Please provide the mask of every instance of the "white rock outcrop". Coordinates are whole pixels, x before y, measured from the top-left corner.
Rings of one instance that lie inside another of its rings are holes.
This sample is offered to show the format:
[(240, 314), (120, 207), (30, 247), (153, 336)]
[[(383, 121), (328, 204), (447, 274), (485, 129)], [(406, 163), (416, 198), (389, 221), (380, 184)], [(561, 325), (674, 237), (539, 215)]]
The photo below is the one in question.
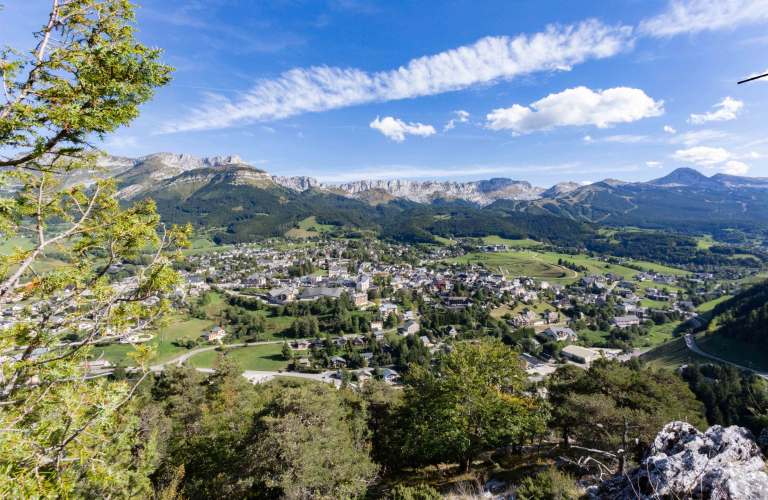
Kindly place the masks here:
[(588, 490), (592, 498), (598, 500), (659, 500), (674, 499), (705, 500), (764, 500), (768, 498), (768, 475), (761, 471), (765, 466), (755, 439), (749, 430), (736, 426), (727, 427), (714, 426), (702, 433), (686, 422), (672, 422), (664, 427), (646, 452), (640, 466), (632, 470), (623, 477), (614, 478)]

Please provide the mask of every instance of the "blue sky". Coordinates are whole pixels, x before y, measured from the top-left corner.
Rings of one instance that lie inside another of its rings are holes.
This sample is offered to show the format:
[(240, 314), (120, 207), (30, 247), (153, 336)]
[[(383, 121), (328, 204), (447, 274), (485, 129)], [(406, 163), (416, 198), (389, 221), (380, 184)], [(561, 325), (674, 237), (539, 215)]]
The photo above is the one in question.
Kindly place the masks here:
[[(650, 181), (684, 165), (710, 175), (719, 172), (768, 177), (768, 80), (736, 86), (736, 81), (768, 69), (768, 0), (596, 1), (384, 1), (350, 0), (312, 1), (138, 0), (138, 37), (143, 43), (165, 49), (164, 61), (177, 68), (172, 86), (161, 89), (136, 122), (107, 140), (103, 147), (111, 154), (134, 157), (161, 151), (207, 156), (237, 154), (251, 164), (277, 175), (310, 175), (326, 182), (401, 178), (463, 181), (506, 176), (546, 187), (561, 181), (592, 182), (607, 178)], [(20, 49), (31, 46), (30, 33), (44, 23), (49, 0), (8, 1), (0, 15), (0, 42)]]

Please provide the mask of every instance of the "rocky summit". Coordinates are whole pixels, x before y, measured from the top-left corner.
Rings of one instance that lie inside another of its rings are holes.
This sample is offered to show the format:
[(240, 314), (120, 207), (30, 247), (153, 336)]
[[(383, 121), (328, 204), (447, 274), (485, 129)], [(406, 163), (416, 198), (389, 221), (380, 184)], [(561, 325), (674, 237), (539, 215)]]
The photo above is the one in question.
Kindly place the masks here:
[(744, 500), (763, 500), (768, 498), (768, 475), (762, 471), (765, 466), (753, 435), (746, 429), (736, 426), (726, 427), (714, 426), (702, 433), (686, 422), (672, 422), (664, 427), (646, 452), (640, 465), (624, 476), (612, 479), (588, 490), (593, 500), (646, 500), (669, 499)]

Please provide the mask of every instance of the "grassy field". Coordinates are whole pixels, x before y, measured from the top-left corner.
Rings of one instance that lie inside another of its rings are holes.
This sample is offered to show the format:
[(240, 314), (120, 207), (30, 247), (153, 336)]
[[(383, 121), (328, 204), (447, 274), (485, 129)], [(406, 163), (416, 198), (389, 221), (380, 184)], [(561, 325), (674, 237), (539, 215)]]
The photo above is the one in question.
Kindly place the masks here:
[(661, 325), (655, 325), (651, 330), (651, 332), (648, 338), (651, 345), (659, 345), (674, 338), (676, 329), (684, 322), (672, 322)]
[(463, 265), (472, 264), (482, 264), (490, 271), (498, 274), (501, 270), (507, 277), (530, 276), (538, 279), (549, 280), (566, 279), (570, 275), (563, 270), (546, 262), (534, 258), (532, 254), (525, 252), (490, 252), (486, 253), (474, 253), (447, 260), (447, 262), (455, 262)]
[(706, 302), (702, 304), (694, 309), (698, 312), (702, 312), (711, 311), (716, 305), (732, 297), (730, 296), (723, 296), (714, 300)]
[(659, 369), (663, 369), (671, 371), (676, 370), (679, 366), (695, 362), (704, 363), (714, 362), (712, 359), (697, 354), (687, 348), (684, 338), (681, 337), (662, 344), (642, 356), (654, 368)]
[[(186, 352), (186, 348), (175, 345), (175, 341), (185, 336), (194, 339), (216, 326), (215, 322), (195, 319), (184, 321), (181, 316), (176, 316), (172, 324), (161, 331), (148, 343), (157, 345), (157, 356), (151, 360), (152, 364), (160, 364), (171, 360)], [(96, 359), (103, 354), (103, 358), (115, 363), (122, 363), (129, 366), (134, 364), (132, 359), (127, 357), (127, 353), (134, 349), (130, 344), (114, 344), (106, 347), (95, 347), (91, 353), (92, 359)]]
[(189, 358), (188, 362), (195, 368), (213, 368), (215, 364), (215, 361), (220, 353), (214, 349), (209, 351), (205, 351), (194, 355)]
[[(638, 271), (630, 268), (619, 265), (591, 259), (586, 255), (572, 255), (549, 252), (539, 252), (538, 257), (546, 261), (553, 263), (557, 263), (559, 258), (588, 268), (590, 273), (601, 274), (612, 272), (628, 279), (638, 273)], [(633, 263), (639, 265), (644, 268), (672, 275), (683, 275), (688, 272), (678, 269), (659, 265), (647, 262), (637, 261)]]
[[(278, 370), (285, 369), (287, 365), (281, 354), (282, 344), (268, 344), (243, 348), (230, 349), (225, 355), (234, 358), (240, 362), (244, 370), (269, 370), (273, 371)], [(190, 358), (191, 361), (196, 368), (213, 368), (215, 363), (216, 356), (222, 353), (215, 351), (206, 351)]]
[(13, 237), (7, 240), (0, 241), (0, 253), (8, 255), (14, 252), (16, 246), (23, 250), (31, 250), (35, 245), (35, 240), (30, 238)]
[(293, 228), (284, 234), (285, 236), (291, 238), (306, 238), (314, 236), (319, 236), (321, 231), (330, 231), (336, 228), (332, 225), (323, 225), (316, 222), (315, 216), (311, 216), (299, 222), (299, 228)]
[(132, 359), (127, 357), (128, 353), (133, 351), (135, 349), (129, 344), (115, 344), (105, 347), (95, 347), (91, 350), (90, 355), (91, 360), (101, 359), (106, 360), (113, 364), (121, 363), (126, 366), (131, 366), (135, 364)]
[(456, 241), (454, 240), (436, 236), (436, 240), (440, 242), (441, 244), (450, 246), (455, 245)]
[(492, 236), (483, 237), (482, 240), (486, 245), (507, 245), (510, 247), (518, 247), (525, 248), (540, 245), (540, 243), (531, 239), (517, 240), (506, 239), (499, 236), (492, 235)]
[(210, 246), (201, 246), (197, 248), (187, 248), (182, 250), (182, 255), (195, 255), (212, 252), (219, 252), (224, 251), (231, 250), (231, 248), (221, 246), (217, 246), (213, 244)]
[(595, 344), (606, 342), (610, 339), (610, 333), (598, 330), (594, 331), (587, 329), (575, 332), (580, 340), (587, 340)]
[(711, 334), (697, 334), (695, 338), (697, 347), (704, 352), (731, 362), (763, 371), (768, 371), (768, 348), (756, 345), (744, 343), (734, 339), (727, 338), (715, 332)]

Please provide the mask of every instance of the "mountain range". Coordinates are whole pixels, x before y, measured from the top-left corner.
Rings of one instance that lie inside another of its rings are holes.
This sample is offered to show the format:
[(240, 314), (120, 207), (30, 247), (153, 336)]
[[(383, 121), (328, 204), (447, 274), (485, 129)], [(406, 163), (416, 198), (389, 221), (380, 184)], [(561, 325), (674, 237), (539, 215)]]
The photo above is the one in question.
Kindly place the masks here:
[(190, 222), (201, 228), (223, 228), (230, 235), (237, 233), (264, 236), (281, 236), (302, 219), (313, 216), (322, 223), (359, 229), (382, 228), (394, 220), (403, 223), (402, 214), (413, 214), (422, 218), (414, 227), (417, 232), (429, 225), (423, 207), (445, 207), (456, 212), (459, 207), (487, 232), (494, 232), (493, 225), (477, 218), (481, 213), (486, 217), (553, 216), (617, 227), (629, 226), (691, 234), (716, 234), (723, 239), (731, 237), (734, 228), (758, 238), (768, 238), (768, 179), (717, 174), (709, 177), (692, 168), (680, 168), (661, 178), (646, 182), (626, 182), (610, 179), (586, 185), (569, 182), (560, 182), (548, 188), (533, 186), (528, 182), (502, 178), (468, 182), (391, 180), (363, 180), (341, 184), (328, 184), (311, 177), (289, 177), (274, 175), (249, 165), (236, 155), (204, 158), (166, 153), (158, 153), (135, 159), (110, 156), (101, 161), (102, 175), (120, 179), (118, 198), (126, 202), (150, 196), (157, 202), (159, 212), (170, 222)]
[[(465, 182), (448, 181), (444, 182), (400, 180), (363, 180), (341, 184), (326, 184), (313, 177), (301, 176), (290, 177), (273, 175), (249, 165), (236, 155), (205, 158), (197, 158), (187, 154), (158, 153), (134, 159), (109, 155), (101, 161), (99, 165), (108, 171), (110, 176), (122, 179), (120, 198), (131, 199), (144, 193), (154, 191), (182, 180), (174, 178), (192, 171), (215, 167), (236, 167), (242, 174), (247, 166), (253, 170), (252, 178), (267, 181), (297, 192), (304, 192), (314, 189), (365, 200), (368, 192), (387, 193), (393, 197), (405, 199), (419, 203), (430, 203), (438, 199), (467, 201), (482, 207), (499, 200), (534, 200), (559, 197), (580, 190), (590, 191), (594, 189), (574, 182), (560, 182), (549, 188), (532, 186), (529, 182), (502, 178)], [(768, 188), (768, 178), (753, 178), (728, 175), (719, 173), (709, 177), (692, 168), (679, 168), (664, 177), (647, 182), (627, 183), (610, 179), (601, 182), (612, 187), (632, 185), (672, 188), (684, 187), (711, 190), (727, 190), (737, 188)]]

